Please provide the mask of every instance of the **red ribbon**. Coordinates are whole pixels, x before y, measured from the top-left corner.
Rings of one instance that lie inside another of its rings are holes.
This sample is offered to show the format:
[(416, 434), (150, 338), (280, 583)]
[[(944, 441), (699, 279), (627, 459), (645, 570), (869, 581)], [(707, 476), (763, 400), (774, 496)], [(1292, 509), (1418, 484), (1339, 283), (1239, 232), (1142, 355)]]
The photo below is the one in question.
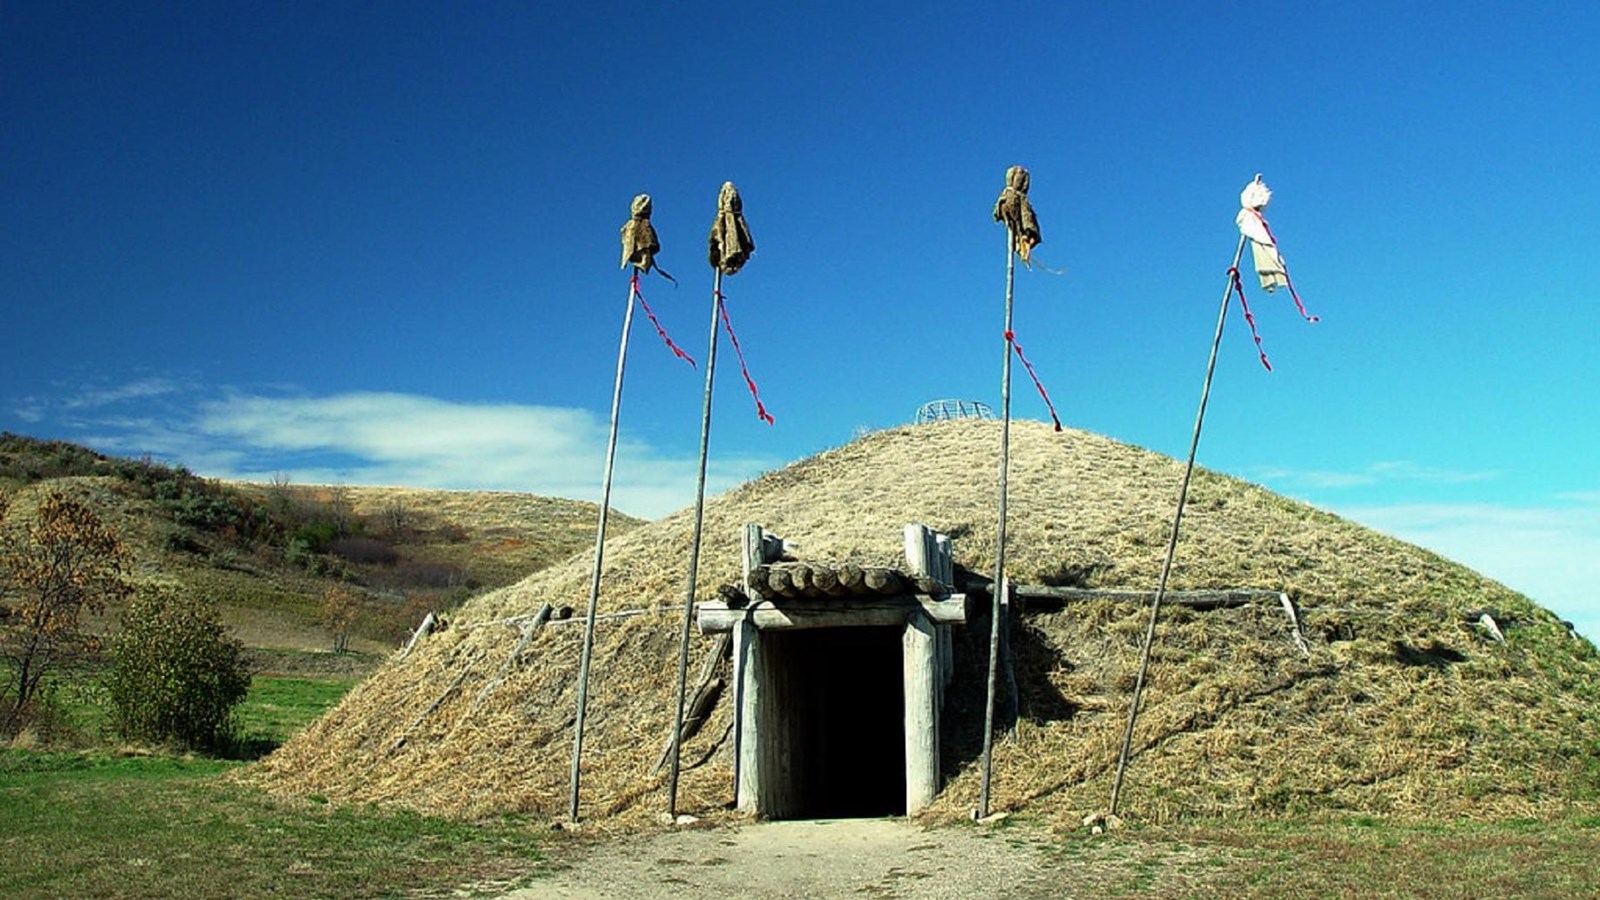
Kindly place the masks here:
[(639, 300), (647, 316), (666, 345), (677, 357), (684, 360), (693, 368), (698, 369), (693, 358), (675, 344), (667, 334), (652, 311), (639, 288), (639, 275), (636, 268), (631, 279), (632, 292)]
[[(1283, 261), (1285, 279), (1292, 298), (1298, 310), (1305, 320), (1312, 323), (1320, 321), (1320, 317), (1311, 315), (1307, 311), (1300, 298), (1293, 284), (1287, 268), (1287, 263)], [(1281, 248), (1275, 235), (1272, 231), (1268, 222), (1258, 209), (1250, 209), (1259, 221), (1273, 243), (1274, 249), (1278, 251), (1280, 263), (1282, 260)]]
[(745, 359), (725, 307), (726, 296), (717, 290), (716, 299), (719, 313), (724, 326), (729, 336), (739, 361), (744, 379), (756, 405), (758, 417), (771, 426), (775, 423), (774, 417), (769, 414), (760, 400), (757, 386), (749, 374)]
[(1061, 432), (1063, 428), (1052, 403), (1045, 389), (1028, 360), (1026, 358), (1020, 345), (1014, 338), (1014, 331), (1005, 331), (1004, 336), (1009, 345), (1013, 349), (1035, 385), (1040, 395), (1046, 404), (1051, 416), (1055, 432)]
[(1262, 344), (1256, 325), (1254, 317), (1248, 305), (1242, 283), (1239, 268), (1230, 266), (1229, 273), (1231, 284), (1239, 299), (1243, 309), (1243, 313), (1257, 347), (1261, 362), (1268, 372), (1272, 371), (1272, 367)]

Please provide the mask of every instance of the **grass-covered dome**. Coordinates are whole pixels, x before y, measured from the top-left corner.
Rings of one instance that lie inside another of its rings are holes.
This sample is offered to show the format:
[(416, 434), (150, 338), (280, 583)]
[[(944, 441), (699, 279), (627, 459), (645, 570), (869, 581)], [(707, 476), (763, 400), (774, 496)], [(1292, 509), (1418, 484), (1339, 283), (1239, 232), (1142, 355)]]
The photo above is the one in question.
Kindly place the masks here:
[[(1441, 557), (1239, 480), (1201, 470), (1193, 482), (1172, 588), (1264, 588), (1289, 593), (1299, 604), (1312, 653), (1299, 652), (1276, 603), (1200, 612), (1173, 607), (1164, 612), (1122, 806), (1135, 816), (1254, 815), (1332, 810), (1421, 818), (1532, 816), (1600, 806), (1600, 655), (1552, 614), (1521, 595)], [(584, 608), (592, 559), (587, 552), (468, 603), (443, 631), (382, 668), (334, 710), (267, 759), (259, 776), (276, 790), (354, 801), (394, 802), (459, 816), (513, 810), (558, 815), (565, 811), (581, 629), (576, 620), (544, 627), (522, 646), (517, 622), (547, 603)], [(699, 581), (701, 599), (740, 577), (739, 535), (744, 522), (758, 522), (796, 545), (801, 559), (898, 564), (903, 524), (920, 521), (954, 536), (957, 564), (979, 573), (993, 568), (999, 423), (971, 419), (884, 430), (770, 473), (707, 502)], [(997, 742), (992, 804), (1066, 822), (1105, 807), (1148, 611), (1133, 603), (1097, 600), (1020, 614), (1014, 634), (1022, 717), (1012, 737)], [(1169, 458), (1089, 433), (1016, 422), (1012, 432), (1007, 572), (1018, 583), (1154, 589), (1182, 465)], [(692, 511), (683, 511), (609, 540), (600, 611), (657, 610), (598, 622), (585, 743), (583, 814), (626, 822), (665, 810), (665, 772), (651, 774), (669, 726)], [(958, 643), (956, 686), (945, 712), (946, 786), (931, 815), (962, 816), (975, 805), (986, 633)], [(732, 800), (727, 698), (685, 750), (678, 810), (705, 815)], [(1508, 639), (1498, 644), (1465, 614), (1495, 609)], [(696, 668), (711, 644), (696, 637)]]

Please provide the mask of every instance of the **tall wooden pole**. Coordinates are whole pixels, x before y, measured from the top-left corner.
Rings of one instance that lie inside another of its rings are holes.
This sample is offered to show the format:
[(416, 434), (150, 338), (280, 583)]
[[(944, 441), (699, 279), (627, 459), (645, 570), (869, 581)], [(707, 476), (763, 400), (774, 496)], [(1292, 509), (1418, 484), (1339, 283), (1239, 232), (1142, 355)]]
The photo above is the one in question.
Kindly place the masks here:
[(680, 770), (681, 736), (683, 727), (689, 647), (696, 590), (698, 562), (701, 545), (706, 476), (719, 320), (722, 311), (721, 270), (715, 272), (703, 405), (696, 501), (683, 616), (679, 647), (676, 711), (671, 737), (668, 817), (676, 820), (676, 799)]
[(1247, 238), (1241, 236), (1222, 297), (1188, 455), (1170, 531), (1167, 550), (1156, 593), (1153, 599), (1127, 723), (1124, 731), (1108, 814), (1116, 816), (1142, 691), (1145, 683), (1159, 611), (1166, 592), (1195, 461), (1214, 371), (1237, 270)]
[(989, 815), (996, 688), (1000, 656), (1005, 564), (1008, 486), (1012, 323), (1014, 290), (1015, 237), (1009, 226), (1006, 231), (1007, 251), (1004, 332), (1005, 336), (1002, 387), (1002, 425), (1000, 450), (998, 514), (995, 573), (992, 585), (991, 623), (982, 762), (982, 772), (978, 818), (983, 819)]
[(580, 788), (580, 768), (586, 713), (589, 672), (592, 654), (597, 606), (603, 566), (604, 544), (611, 491), (614, 459), (617, 441), (619, 414), (628, 342), (637, 291), (636, 272), (630, 282), (629, 295), (620, 339), (603, 480), (603, 486), (594, 552), (594, 559), (581, 656), (578, 690), (578, 704), (575, 718), (573, 754), (571, 763), (569, 817), (574, 822), (578, 821)]

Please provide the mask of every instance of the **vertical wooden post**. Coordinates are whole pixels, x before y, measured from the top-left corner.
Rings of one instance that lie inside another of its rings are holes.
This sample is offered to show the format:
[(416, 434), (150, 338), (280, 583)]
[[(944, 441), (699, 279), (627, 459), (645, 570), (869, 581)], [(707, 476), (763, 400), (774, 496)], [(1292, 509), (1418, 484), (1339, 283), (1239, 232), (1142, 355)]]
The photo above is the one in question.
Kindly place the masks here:
[(990, 812), (990, 791), (992, 771), (995, 695), (1000, 659), (1000, 646), (1003, 615), (1001, 587), (1005, 577), (1009, 452), (1011, 364), (1014, 288), (1015, 236), (1008, 224), (1006, 236), (1007, 250), (1006, 287), (1004, 325), (1005, 342), (1002, 375), (1002, 406), (995, 572), (992, 582), (991, 628), (985, 710), (978, 819), (986, 819)]
[[(915, 574), (929, 577), (941, 584), (946, 592), (953, 592), (954, 586), (952, 545), (949, 537), (920, 524), (912, 523), (904, 527), (904, 551), (909, 569)], [(935, 625), (935, 658), (937, 677), (937, 703), (942, 708), (945, 689), (953, 678), (953, 638), (950, 625)]]
[(1001, 600), (1001, 634), (1000, 655), (1002, 676), (1005, 680), (1004, 713), (1004, 727), (1009, 735), (1014, 735), (1019, 712), (1019, 697), (1016, 677), (1011, 632), (1013, 587), (1008, 576), (1002, 579)]
[(740, 812), (753, 813), (759, 810), (762, 775), (757, 737), (762, 699), (763, 666), (759, 650), (760, 632), (747, 618), (734, 626), (735, 696), (734, 701), (735, 723), (735, 751), (736, 807)]
[(909, 570), (914, 574), (932, 577), (936, 576), (929, 546), (930, 540), (930, 530), (927, 526), (910, 522), (903, 527), (903, 544), (904, 556)]
[(955, 584), (953, 569), (953, 548), (951, 539), (947, 535), (940, 533), (935, 533), (935, 539), (937, 550), (937, 554), (940, 564), (940, 571), (938, 575), (940, 582), (953, 592)]
[[(954, 673), (953, 646), (953, 630), (951, 625), (938, 625), (938, 632), (941, 680), (940, 691), (941, 708), (944, 698), (944, 692), (953, 680)], [(936, 534), (935, 538), (940, 566), (939, 580), (953, 593), (955, 586), (953, 567), (953, 549), (951, 539), (943, 534)]]
[(753, 601), (760, 598), (751, 581), (751, 574), (765, 561), (767, 537), (761, 525), (748, 523), (743, 527), (742, 542), (743, 585), (746, 595)]
[(683, 616), (680, 634), (675, 715), (672, 738), (668, 787), (668, 816), (675, 819), (678, 780), (680, 772), (680, 740), (683, 723), (689, 648), (697, 585), (697, 575), (702, 533), (706, 476), (719, 322), (722, 300), (720, 289), (722, 273), (719, 268), (714, 275), (713, 301), (710, 322), (698, 466), (695, 511), (687, 576)]
[(904, 628), (902, 641), (903, 659), (904, 726), (907, 816), (916, 813), (931, 804), (939, 789), (939, 732), (937, 643), (933, 623), (926, 613), (919, 610), (910, 615)]
[[(744, 787), (746, 727), (754, 722), (753, 716), (747, 716), (746, 699), (752, 673), (747, 667), (757, 649), (752, 645), (758, 638), (758, 631), (747, 620), (735, 626), (733, 632), (734, 688), (733, 713), (735, 718), (733, 730), (734, 748), (734, 773), (733, 782), (736, 807), (742, 811), (752, 811), (754, 807), (753, 791), (747, 805)], [(747, 597), (753, 602), (760, 600), (760, 595), (752, 583), (752, 574), (764, 561), (765, 531), (759, 524), (747, 523), (742, 531), (742, 582)]]

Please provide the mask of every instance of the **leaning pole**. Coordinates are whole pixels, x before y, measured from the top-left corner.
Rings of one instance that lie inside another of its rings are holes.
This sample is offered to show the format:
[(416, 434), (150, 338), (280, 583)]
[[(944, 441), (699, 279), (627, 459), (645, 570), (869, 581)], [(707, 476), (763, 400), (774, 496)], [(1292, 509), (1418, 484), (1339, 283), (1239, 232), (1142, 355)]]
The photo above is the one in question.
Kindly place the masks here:
[(1146, 677), (1158, 617), (1168, 584), (1180, 530), (1182, 516), (1192, 475), (1219, 348), (1223, 332), (1238, 263), (1242, 255), (1246, 239), (1241, 236), (1229, 273), (1229, 281), (1223, 292), (1187, 458), (1170, 531), (1167, 548), (1142, 647), (1140, 664), (1135, 683), (1127, 723), (1123, 733), (1108, 815), (1116, 816), (1129, 754), (1133, 730)]
[(602, 495), (598, 517), (590, 590), (583, 636), (574, 727), (574, 741), (570, 775), (569, 818), (576, 823), (579, 813), (581, 761), (595, 623), (603, 565), (604, 547), (612, 484), (621, 399), (631, 324), (636, 300), (640, 300), (639, 277), (655, 269), (654, 255), (659, 252), (660, 246), (650, 220), (652, 201), (648, 194), (640, 194), (632, 200), (630, 221), (622, 227), (623, 268), (631, 267), (628, 297), (619, 344), (603, 478)]
[(1239, 269), (1246, 243), (1251, 244), (1253, 263), (1263, 289), (1270, 293), (1285, 287), (1302, 317), (1312, 323), (1320, 320), (1307, 312), (1294, 286), (1274, 235), (1262, 212), (1270, 201), (1272, 193), (1258, 173), (1240, 194), (1241, 209), (1235, 220), (1241, 234), (1222, 296), (1185, 466), (1170, 530), (1167, 548), (1142, 645), (1141, 658), (1119, 751), (1108, 816), (1114, 818), (1118, 811), (1134, 731), (1147, 674), (1160, 610), (1167, 590), (1211, 387), (1230, 300), (1237, 295), (1263, 367), (1270, 372), (1272, 367), (1265, 351), (1244, 291)]

